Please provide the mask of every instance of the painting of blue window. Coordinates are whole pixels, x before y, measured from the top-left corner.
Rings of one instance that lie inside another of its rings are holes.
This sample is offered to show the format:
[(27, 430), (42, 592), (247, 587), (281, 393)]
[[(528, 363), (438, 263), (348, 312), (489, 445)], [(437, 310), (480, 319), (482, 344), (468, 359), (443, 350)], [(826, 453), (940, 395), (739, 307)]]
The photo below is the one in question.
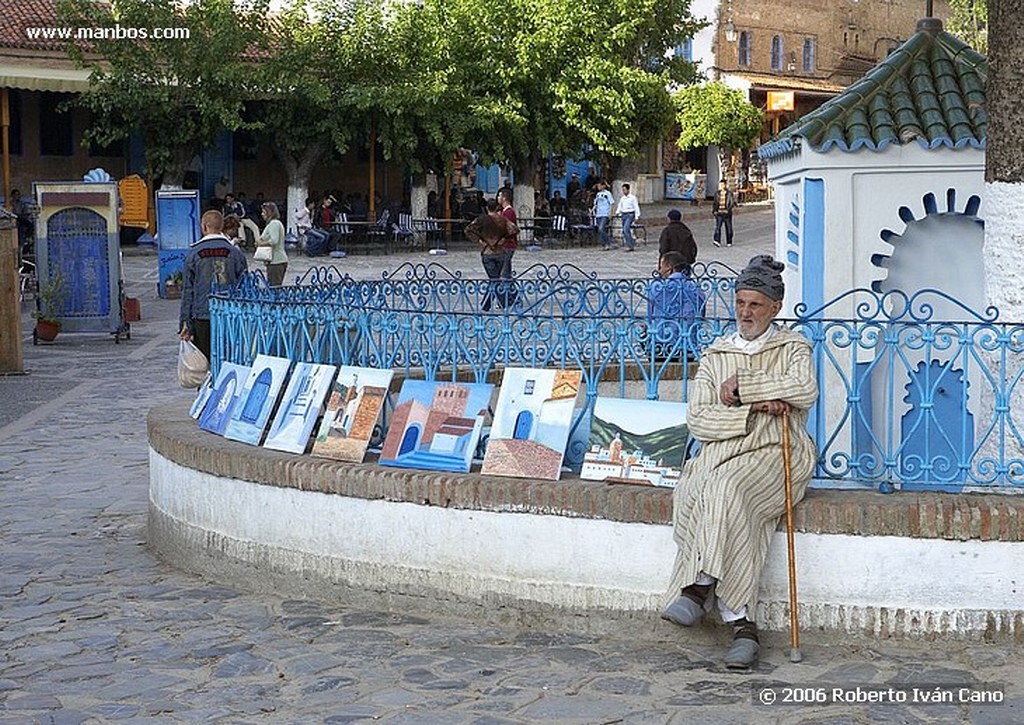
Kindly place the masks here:
[(223, 435), (234, 408), (240, 396), (242, 385), (249, 373), (249, 367), (227, 362), (221, 364), (216, 381), (210, 394), (205, 402), (198, 420), (200, 428), (219, 435)]
[(247, 377), (224, 433), (225, 437), (252, 445), (258, 445), (281, 391), (291, 363), (289, 359), (258, 354)]
[(414, 380), (406, 380), (403, 384), (390, 424), (379, 461), (382, 465), (445, 471), (468, 472), (489, 407), (493, 386), (489, 384), (444, 383)]
[(481, 472), (487, 474), (550, 480), (558, 480), (572, 421), (575, 402), (581, 383), (582, 372), (578, 370), (507, 368), (504, 372), (500, 391)]
[(304, 453), (312, 432), (337, 369), (335, 366), (298, 362), (293, 371), (279, 407), (268, 432), (264, 447), (294, 453)]

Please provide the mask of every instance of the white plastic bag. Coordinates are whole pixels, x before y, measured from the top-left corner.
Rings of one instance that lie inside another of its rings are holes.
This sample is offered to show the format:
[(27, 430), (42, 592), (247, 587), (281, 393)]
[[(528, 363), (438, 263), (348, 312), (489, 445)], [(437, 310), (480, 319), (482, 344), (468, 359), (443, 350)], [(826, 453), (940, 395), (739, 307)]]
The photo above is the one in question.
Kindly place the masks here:
[(202, 384), (209, 371), (209, 363), (206, 357), (191, 341), (180, 340), (177, 371), (179, 382), (183, 388), (196, 389)]

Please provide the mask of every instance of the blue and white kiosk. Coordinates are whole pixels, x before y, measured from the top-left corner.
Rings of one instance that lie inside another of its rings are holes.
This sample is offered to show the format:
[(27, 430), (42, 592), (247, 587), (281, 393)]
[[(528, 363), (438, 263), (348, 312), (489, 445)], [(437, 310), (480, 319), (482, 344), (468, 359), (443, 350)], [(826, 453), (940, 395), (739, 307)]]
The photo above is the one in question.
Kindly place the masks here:
[(161, 298), (168, 298), (167, 281), (176, 278), (183, 268), (183, 263), (191, 244), (200, 238), (200, 199), (198, 190), (161, 190), (156, 192), (156, 217), (159, 279), (158, 284), (158, 293)]
[[(62, 332), (102, 332), (114, 335), (117, 343), (123, 335), (130, 340), (130, 328), (124, 321), (118, 212), (119, 200), (116, 182), (36, 182), (33, 186), (34, 196), (40, 211), (36, 223), (36, 268), (40, 290), (57, 287), (61, 290), (54, 311)], [(33, 343), (46, 338), (38, 338), (34, 330)]]

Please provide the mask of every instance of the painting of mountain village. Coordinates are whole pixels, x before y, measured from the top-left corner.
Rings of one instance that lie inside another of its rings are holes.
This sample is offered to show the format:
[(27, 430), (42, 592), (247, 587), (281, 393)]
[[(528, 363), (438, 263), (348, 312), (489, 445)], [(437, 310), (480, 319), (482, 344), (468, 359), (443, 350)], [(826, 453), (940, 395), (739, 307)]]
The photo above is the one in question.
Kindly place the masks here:
[(598, 397), (596, 401), (591, 424), (590, 447), (584, 458), (580, 474), (583, 479), (673, 487), (679, 482), (688, 436), (686, 420), (687, 405), (683, 403)]
[(491, 384), (444, 383), (413, 380), (406, 380), (403, 384), (390, 424), (379, 461), (382, 465), (443, 471), (468, 472), (488, 410), (493, 388)]
[(362, 462), (373, 434), (393, 376), (393, 371), (351, 366), (341, 366), (328, 398), (327, 408), (315, 439), (312, 452), (316, 456), (355, 463)]
[(487, 474), (550, 480), (559, 478), (582, 375), (582, 371), (515, 368), (508, 368), (504, 372), (497, 404), (481, 472)]

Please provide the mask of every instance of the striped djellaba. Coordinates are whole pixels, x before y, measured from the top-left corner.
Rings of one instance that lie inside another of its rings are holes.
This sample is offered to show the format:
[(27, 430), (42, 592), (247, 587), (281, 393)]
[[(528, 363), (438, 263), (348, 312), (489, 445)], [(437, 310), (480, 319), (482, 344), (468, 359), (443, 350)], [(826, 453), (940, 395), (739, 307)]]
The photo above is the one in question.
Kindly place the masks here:
[[(746, 604), (748, 619), (755, 619), (759, 579), (773, 533), (785, 511), (784, 470), (781, 443), (781, 417), (750, 410), (753, 403), (779, 399), (791, 404), (790, 421), (791, 466), (794, 503), (803, 497), (815, 465), (816, 449), (805, 428), (809, 409), (817, 399), (818, 389), (812, 366), (811, 344), (799, 334), (781, 326), (760, 351), (748, 356), (725, 337), (706, 349), (690, 389), (688, 415), (689, 430), (703, 444), (698, 456), (687, 463), (680, 483), (674, 493), (674, 539), (679, 547), (665, 604), (679, 596), (682, 588), (696, 581), (701, 571), (717, 579), (716, 594), (730, 610), (738, 611)], [(726, 407), (719, 398), (720, 385), (736, 373), (742, 406)]]

